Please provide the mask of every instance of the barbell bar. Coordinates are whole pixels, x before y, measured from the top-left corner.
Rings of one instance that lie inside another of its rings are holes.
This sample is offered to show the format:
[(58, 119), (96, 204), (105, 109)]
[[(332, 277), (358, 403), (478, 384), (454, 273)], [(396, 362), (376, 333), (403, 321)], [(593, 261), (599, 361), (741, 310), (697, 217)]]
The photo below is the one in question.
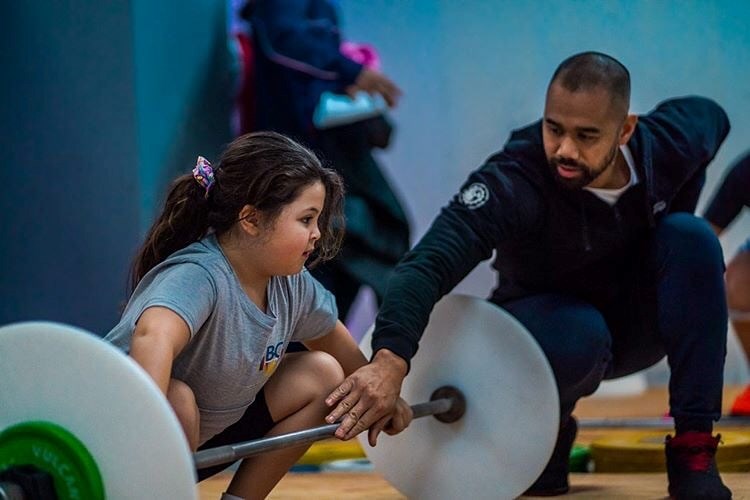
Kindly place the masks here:
[[(283, 448), (311, 443), (323, 439), (332, 437), (340, 424), (334, 423), (280, 435), (234, 444), (197, 451), (193, 456), (196, 469), (201, 469), (230, 462)], [(429, 401), (412, 405), (411, 409), (415, 419), (427, 416), (434, 416), (440, 421), (446, 423), (455, 422), (463, 416), (466, 406), (466, 402), (462, 393), (454, 387), (448, 386), (443, 386), (434, 391)]]

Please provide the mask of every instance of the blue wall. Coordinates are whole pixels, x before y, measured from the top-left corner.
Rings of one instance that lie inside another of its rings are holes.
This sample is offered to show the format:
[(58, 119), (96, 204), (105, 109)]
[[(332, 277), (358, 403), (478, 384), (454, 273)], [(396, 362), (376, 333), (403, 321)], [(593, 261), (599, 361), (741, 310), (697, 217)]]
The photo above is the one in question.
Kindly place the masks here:
[(227, 42), (227, 13), (223, 2), (214, 0), (168, 1), (134, 0), (135, 91), (137, 98), (137, 136), (141, 192), (141, 222), (143, 229), (150, 226), (163, 200), (166, 187), (176, 176), (186, 173), (194, 166), (198, 154), (214, 161), (224, 144), (232, 137), (229, 130), (233, 76)]
[(61, 321), (104, 333), (118, 320), (121, 302), (127, 297), (127, 270), (169, 179), (189, 169), (194, 154), (214, 155), (229, 138), (228, 119), (230, 74), (226, 46), (224, 5), (214, 1), (129, 2), (43, 1), (1, 3), (0, 63), (4, 73), (0, 83), (0, 140), (3, 146), (0, 239), (0, 324), (23, 320), (38, 319)]
[(3, 143), (0, 245), (0, 324), (24, 319), (51, 319), (100, 330), (117, 318), (117, 307), (125, 292), (125, 269), (137, 240), (138, 191), (132, 27), (130, 5), (80, 1), (50, 2), (4, 2), (0, 16), (3, 20), (0, 92), (2, 99), (0, 136)]

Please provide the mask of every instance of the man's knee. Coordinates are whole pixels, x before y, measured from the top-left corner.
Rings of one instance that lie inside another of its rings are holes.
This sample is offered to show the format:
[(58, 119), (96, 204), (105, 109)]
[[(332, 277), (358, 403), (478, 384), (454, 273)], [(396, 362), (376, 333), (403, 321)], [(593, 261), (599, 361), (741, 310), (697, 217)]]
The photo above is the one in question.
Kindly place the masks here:
[(522, 323), (530, 332), (544, 352), (554, 373), (560, 389), (581, 384), (604, 373), (611, 360), (611, 334), (604, 318), (598, 310), (588, 303), (568, 296), (545, 295), (505, 304), (502, 306)]
[(590, 390), (593, 391), (605, 375), (612, 359), (611, 348), (611, 343), (608, 330), (595, 331), (590, 329), (571, 333), (570, 342), (562, 352), (563, 356), (558, 363), (559, 369), (555, 371), (562, 373), (557, 376), (561, 383), (565, 381), (568, 385), (577, 386), (582, 384), (591, 386)]
[(558, 340), (554, 345), (544, 349), (552, 367), (560, 388), (585, 385), (590, 386), (590, 391), (594, 390), (603, 377), (612, 359), (611, 348), (611, 335), (604, 318), (593, 309), (585, 313), (580, 312), (569, 316), (561, 323), (562, 331), (558, 331)]
[(666, 245), (669, 257), (678, 259), (683, 264), (713, 265), (723, 266), (723, 256), (721, 246), (715, 234), (705, 220), (688, 213), (674, 213), (663, 218), (658, 224), (656, 236), (659, 245)]

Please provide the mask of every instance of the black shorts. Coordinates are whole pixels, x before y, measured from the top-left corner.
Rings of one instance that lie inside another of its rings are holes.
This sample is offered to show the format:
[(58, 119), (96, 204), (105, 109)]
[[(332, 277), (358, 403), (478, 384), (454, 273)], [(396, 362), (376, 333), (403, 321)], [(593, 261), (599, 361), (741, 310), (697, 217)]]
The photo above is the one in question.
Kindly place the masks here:
[[(275, 424), (268, 409), (263, 389), (257, 394), (255, 399), (239, 420), (200, 446), (198, 450), (213, 448), (261, 438), (266, 435)], [(199, 482), (222, 471), (233, 464), (227, 463), (201, 469), (197, 472)]]

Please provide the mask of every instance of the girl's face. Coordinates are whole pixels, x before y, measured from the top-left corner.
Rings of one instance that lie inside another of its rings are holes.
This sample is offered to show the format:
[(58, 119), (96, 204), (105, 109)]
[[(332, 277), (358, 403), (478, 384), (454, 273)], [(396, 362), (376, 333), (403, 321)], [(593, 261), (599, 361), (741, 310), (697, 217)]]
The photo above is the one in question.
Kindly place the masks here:
[(264, 242), (261, 250), (265, 255), (259, 256), (261, 261), (265, 263), (264, 268), (269, 275), (292, 275), (300, 272), (315, 247), (316, 242), (321, 236), (318, 226), (318, 220), (325, 204), (325, 188), (319, 180), (304, 188), (295, 200), (283, 208), (273, 225), (264, 236)]

